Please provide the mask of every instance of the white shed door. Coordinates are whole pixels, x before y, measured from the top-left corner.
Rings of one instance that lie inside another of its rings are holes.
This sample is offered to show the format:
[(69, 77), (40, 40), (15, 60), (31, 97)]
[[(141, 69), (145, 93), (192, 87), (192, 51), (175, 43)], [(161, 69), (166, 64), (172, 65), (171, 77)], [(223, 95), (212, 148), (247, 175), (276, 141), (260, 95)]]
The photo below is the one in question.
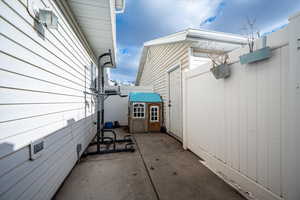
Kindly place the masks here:
[(181, 106), (181, 74), (180, 67), (177, 67), (176, 69), (169, 72), (169, 122), (169, 131), (180, 139), (182, 139), (182, 133), (181, 126), (182, 122), (181, 121), (182, 117)]

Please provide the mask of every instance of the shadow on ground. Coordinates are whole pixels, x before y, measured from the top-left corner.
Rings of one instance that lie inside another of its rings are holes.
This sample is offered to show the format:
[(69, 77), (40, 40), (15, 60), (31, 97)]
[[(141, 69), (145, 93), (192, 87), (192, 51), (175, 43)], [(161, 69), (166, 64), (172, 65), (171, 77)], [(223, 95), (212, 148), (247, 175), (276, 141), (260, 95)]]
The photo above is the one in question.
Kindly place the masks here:
[[(73, 170), (57, 194), (53, 199), (60, 200), (65, 199), (80, 200), (92, 200), (96, 199), (107, 200), (192, 200), (239, 200), (244, 198), (232, 188), (224, 182), (199, 162), (199, 158), (190, 152), (183, 150), (181, 144), (176, 140), (166, 134), (158, 133), (151, 134), (134, 134), (139, 150), (133, 153), (121, 153), (91, 156), (83, 159)], [(122, 129), (118, 129), (119, 136), (125, 134)]]

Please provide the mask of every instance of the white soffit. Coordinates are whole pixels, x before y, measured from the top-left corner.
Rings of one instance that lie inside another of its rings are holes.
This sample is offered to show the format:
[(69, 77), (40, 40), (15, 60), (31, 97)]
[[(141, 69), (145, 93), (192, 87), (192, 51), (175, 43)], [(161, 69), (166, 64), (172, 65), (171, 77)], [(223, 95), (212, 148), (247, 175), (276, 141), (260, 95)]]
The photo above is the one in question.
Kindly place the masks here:
[(107, 52), (111, 49), (113, 56), (113, 60), (115, 64), (116, 58), (116, 20), (115, 16), (116, 12), (116, 9), (123, 10), (124, 6), (124, 0), (67, 0), (69, 6), (79, 26), (86, 38), (95, 56), (97, 57), (102, 54)]

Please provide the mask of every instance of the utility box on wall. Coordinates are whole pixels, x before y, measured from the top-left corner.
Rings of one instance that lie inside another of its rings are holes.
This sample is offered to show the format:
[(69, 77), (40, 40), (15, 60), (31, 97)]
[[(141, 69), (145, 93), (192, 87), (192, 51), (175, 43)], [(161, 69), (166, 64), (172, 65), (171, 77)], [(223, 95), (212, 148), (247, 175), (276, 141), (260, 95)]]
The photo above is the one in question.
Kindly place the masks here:
[(162, 100), (159, 94), (155, 93), (148, 93), (138, 92), (136, 93), (130, 93), (129, 96), (129, 110), (128, 115), (129, 129), (130, 133), (155, 132), (159, 132), (161, 128), (163, 120), (162, 117)]

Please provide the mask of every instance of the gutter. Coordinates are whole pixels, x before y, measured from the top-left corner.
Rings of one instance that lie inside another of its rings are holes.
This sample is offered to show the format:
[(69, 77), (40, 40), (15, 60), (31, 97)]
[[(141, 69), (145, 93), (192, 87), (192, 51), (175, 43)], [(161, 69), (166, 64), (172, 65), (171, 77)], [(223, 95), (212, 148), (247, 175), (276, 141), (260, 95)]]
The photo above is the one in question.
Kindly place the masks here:
[[(201, 40), (211, 41), (225, 43), (240, 45), (244, 45), (248, 43), (246, 42), (239, 42), (230, 40), (218, 39), (213, 39), (209, 38), (201, 37)], [(190, 41), (196, 42), (199, 41), (199, 37), (191, 36), (187, 36), (187, 39), (185, 40)]]
[(193, 41), (205, 40), (212, 41), (221, 42), (233, 44), (237, 44), (239, 45), (248, 43), (248, 39), (239, 35), (227, 33), (218, 32), (210, 31), (203, 31), (203, 32), (200, 30), (188, 29), (187, 32), (187, 39)]

